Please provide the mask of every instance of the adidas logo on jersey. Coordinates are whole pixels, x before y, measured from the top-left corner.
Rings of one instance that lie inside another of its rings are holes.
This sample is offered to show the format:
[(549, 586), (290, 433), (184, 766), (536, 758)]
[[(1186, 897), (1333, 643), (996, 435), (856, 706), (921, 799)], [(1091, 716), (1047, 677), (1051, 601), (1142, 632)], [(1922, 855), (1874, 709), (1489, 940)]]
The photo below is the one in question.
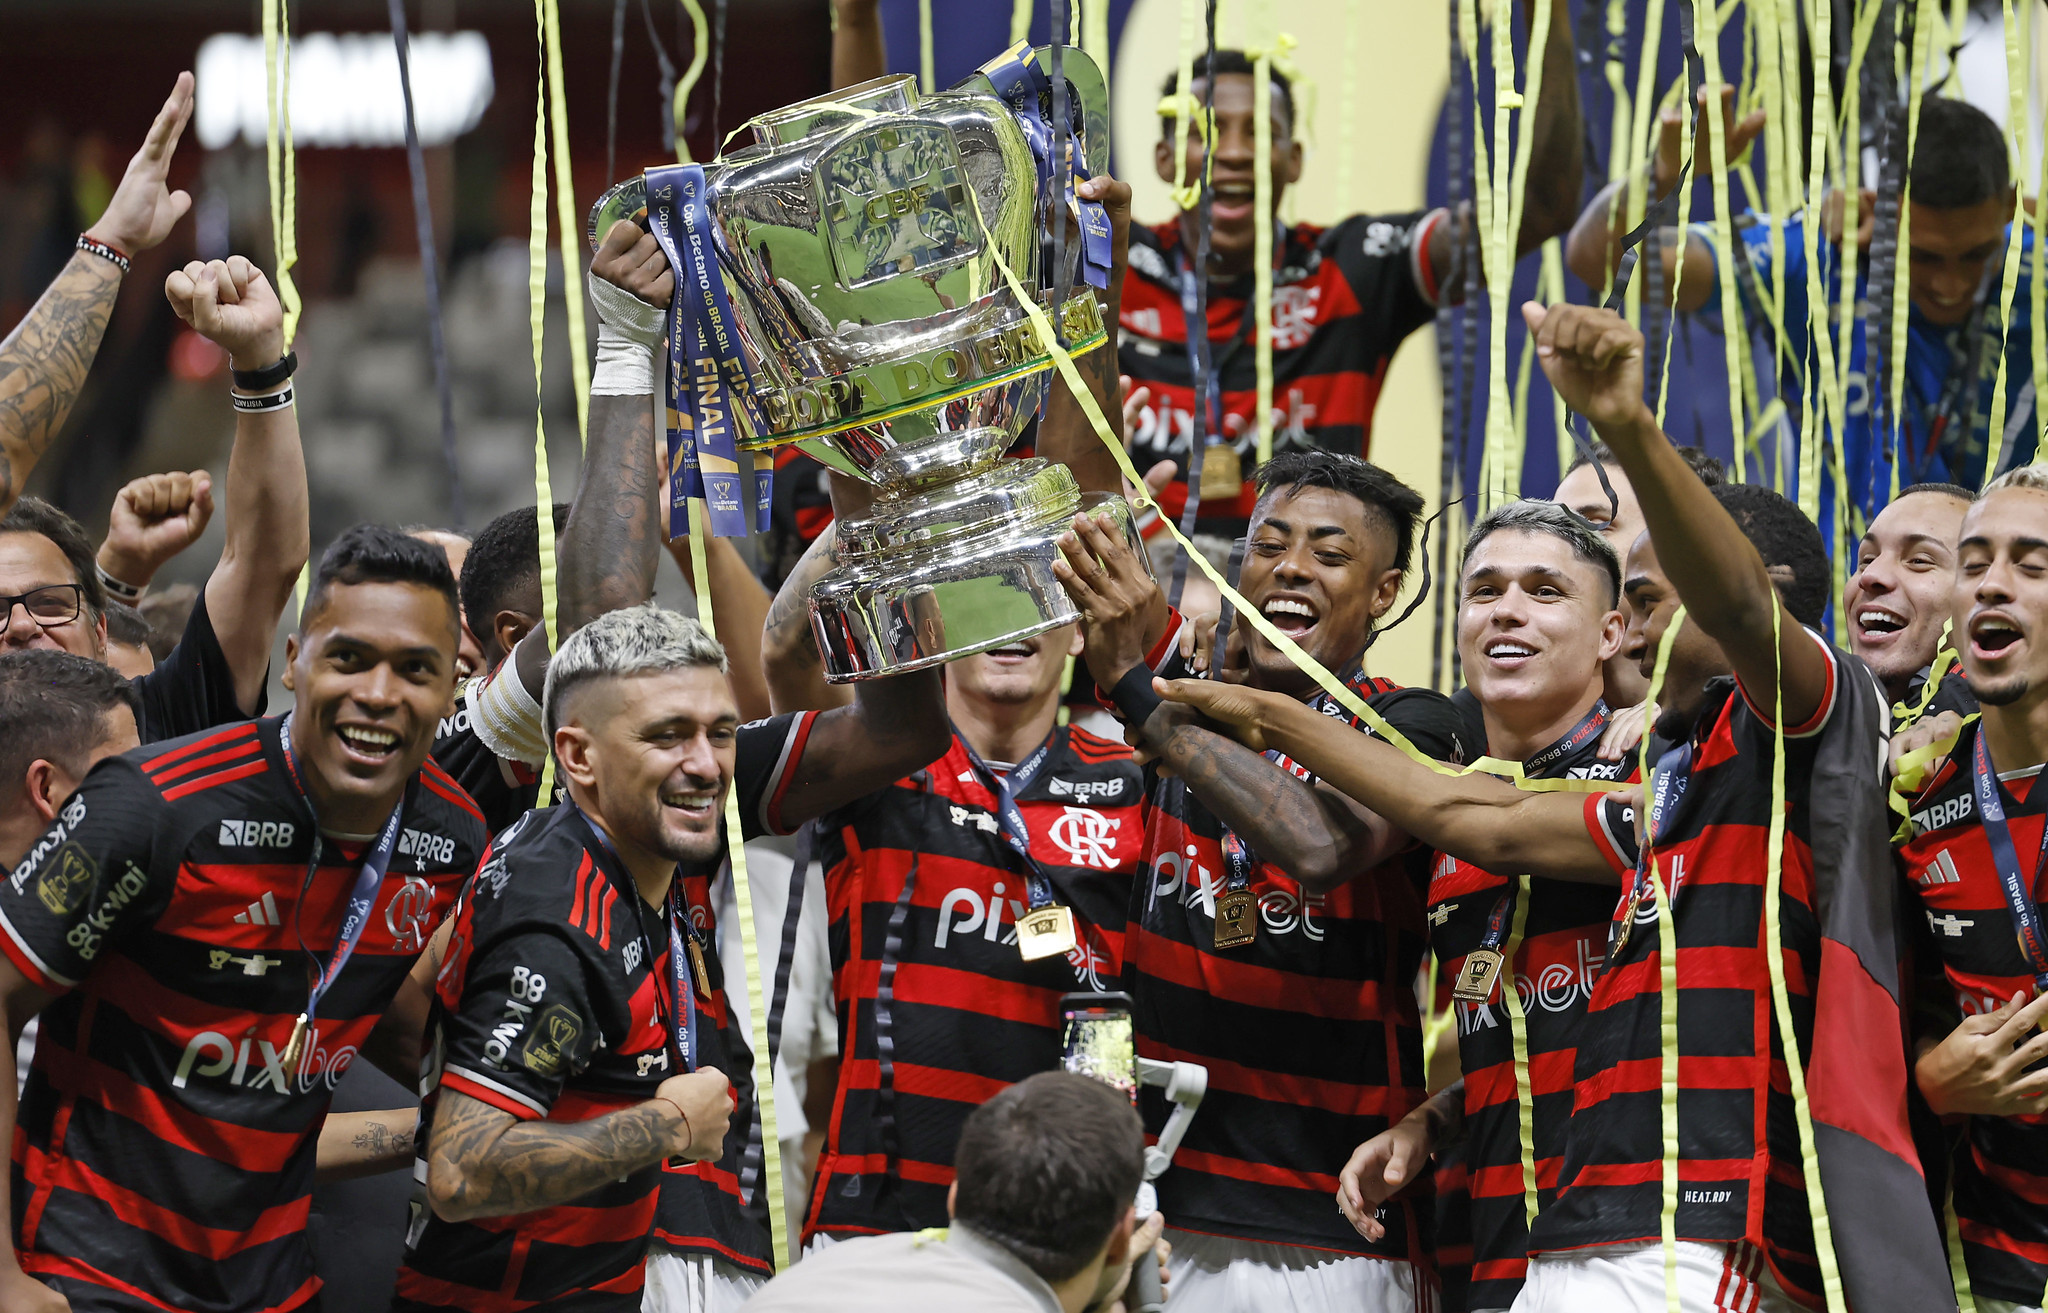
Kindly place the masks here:
[(234, 916), (233, 921), (237, 924), (272, 927), (282, 925), (282, 920), (272, 892), (266, 891), (259, 900), (250, 903), (245, 911)]
[(295, 833), (295, 824), (287, 822), (262, 822), (224, 819), (220, 823), (217, 843), (223, 847), (254, 846), (258, 847), (283, 848), (291, 846)]
[(1943, 848), (1936, 855), (1934, 859), (1927, 868), (1915, 877), (1915, 882), (1923, 887), (1929, 887), (1960, 882), (1960, 878), (1948, 849)]

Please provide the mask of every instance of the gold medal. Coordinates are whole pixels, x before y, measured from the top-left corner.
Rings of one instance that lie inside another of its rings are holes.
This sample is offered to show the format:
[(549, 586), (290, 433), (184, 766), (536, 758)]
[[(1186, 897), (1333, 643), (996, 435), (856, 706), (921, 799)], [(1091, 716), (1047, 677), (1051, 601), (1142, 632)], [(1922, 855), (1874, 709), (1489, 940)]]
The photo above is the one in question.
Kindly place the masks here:
[(701, 997), (708, 999), (712, 992), (705, 960), (701, 946), (695, 937), (691, 936), (687, 941), (687, 952), (692, 965), (698, 990)]
[(1639, 885), (1630, 891), (1628, 898), (1624, 901), (1620, 923), (1609, 956), (1611, 961), (1618, 961), (1625, 951), (1634, 924), (1641, 895), (1641, 887)]
[(296, 1017), (282, 1060), (282, 1065), (289, 1072), (296, 1072), (297, 1062), (309, 1028), (309, 1015), (303, 1011)]
[(1229, 443), (1215, 442), (1206, 446), (1203, 455), (1199, 492), (1201, 500), (1234, 500), (1241, 494), (1243, 483), (1242, 460), (1235, 447)]
[(1077, 937), (1072, 913), (1067, 907), (1056, 904), (1029, 910), (1017, 921), (1017, 938), (1021, 958), (1027, 962), (1067, 954), (1077, 946)]
[(1248, 887), (1227, 891), (1216, 899), (1214, 921), (1215, 930), (1214, 945), (1218, 949), (1238, 947), (1252, 942), (1256, 936), (1255, 900)]
[(1483, 1003), (1490, 1000), (1504, 963), (1503, 954), (1493, 949), (1481, 947), (1471, 951), (1464, 960), (1452, 989), (1453, 997), (1466, 1002)]

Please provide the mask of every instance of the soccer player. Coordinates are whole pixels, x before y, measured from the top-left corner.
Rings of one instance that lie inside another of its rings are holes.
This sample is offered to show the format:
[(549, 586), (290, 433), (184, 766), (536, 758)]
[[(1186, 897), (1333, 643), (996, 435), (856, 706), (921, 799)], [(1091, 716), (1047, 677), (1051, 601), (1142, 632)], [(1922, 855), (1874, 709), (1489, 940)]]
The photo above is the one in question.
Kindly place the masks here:
[[(236, 433), (225, 485), (226, 542), (178, 645), (163, 663), (135, 681), (142, 703), (141, 738), (147, 744), (260, 715), (264, 708), (274, 634), (309, 551), (306, 475), (289, 380), (296, 359), (284, 354), (281, 305), (263, 273), (239, 255), (207, 264), (193, 263), (168, 277), (165, 292), (182, 320), (227, 351), (235, 375)], [(55, 648), (105, 660), (105, 601), (133, 599), (160, 563), (191, 542), (190, 518), (172, 506), (150, 507), (150, 519), (127, 538), (154, 551), (135, 565), (133, 553), (97, 557), (81, 529), (68, 515), (38, 498), (23, 497), (0, 523), (0, 599), (11, 607), (0, 641), (5, 650)]]
[[(1373, 1216), (1389, 1192), (1384, 1181), (1413, 1182), (1438, 1144), (1462, 1137), (1468, 1170), (1473, 1257), (1468, 1288), (1455, 1293), (1446, 1280), (1446, 1303), (1476, 1310), (1506, 1309), (1519, 1291), (1526, 1263), (1525, 1163), (1534, 1169), (1539, 1204), (1552, 1198), (1572, 1104), (1572, 1060), (1617, 899), (1614, 886), (1490, 872), (1447, 853), (1440, 856), (1429, 891), (1431, 945), (1453, 990), (1461, 1079), (1355, 1152), (1340, 1177), (1338, 1205), (1365, 1237), (1376, 1238), (1384, 1228)], [(1602, 697), (1604, 663), (1623, 647), (1619, 561), (1596, 528), (1553, 502), (1523, 501), (1502, 506), (1479, 521), (1468, 538), (1461, 573), (1458, 637), (1462, 667), (1485, 717), (1488, 756), (1521, 763), (1529, 779), (1617, 780), (1632, 774), (1634, 760), (1603, 760), (1598, 754), (1611, 712)], [(1507, 990), (1513, 988), (1525, 1029), (1520, 1070)], [(1532, 1118), (1525, 1142), (1521, 1117), (1522, 1082), (1529, 1085)]]
[(832, 971), (840, 1012), (840, 1074), (806, 1228), (808, 1236), (831, 1238), (945, 1226), (955, 1144), (968, 1113), (994, 1090), (1060, 1065), (1063, 993), (1116, 989), (1126, 912), (1143, 837), (1142, 782), (1129, 747), (1057, 722), (1065, 661), (1081, 652), (1079, 631), (1068, 626), (947, 665), (944, 691), (954, 734), (948, 753), (932, 766), (822, 817), (820, 853), (831, 916)]
[[(1174, 709), (1157, 709), (1145, 661), (1164, 629), (1165, 600), (1120, 537), (1084, 515), (1055, 567), (1082, 613), (1088, 668), (1156, 761), (1146, 769), (1146, 832), (1125, 938), (1125, 980), (1134, 1000), (1140, 1053), (1207, 1064), (1209, 1091), (1158, 1197), (1171, 1226), (1174, 1305), (1186, 1309), (1407, 1307), (1429, 1294), (1427, 1207), (1399, 1201), (1379, 1238), (1366, 1239), (1329, 1206), (1334, 1170), (1355, 1148), (1425, 1100), (1421, 1026), (1413, 985), (1425, 946), (1424, 902), (1432, 856), (1401, 831), (1287, 761), (1265, 759)], [(1363, 662), (1374, 629), (1394, 602), (1412, 555), (1422, 497), (1382, 470), (1353, 456), (1309, 450), (1280, 455), (1263, 468), (1240, 589), (1248, 603), (1331, 670), (1435, 759), (1461, 761), (1460, 719), (1444, 696), (1369, 676)], [(1231, 675), (1349, 725), (1354, 721), (1256, 630), (1245, 634), (1245, 665)], [(1147, 1096), (1155, 1126), (1166, 1109)]]
[[(425, 1151), (426, 1197), (398, 1283), (397, 1308), (561, 1307), (638, 1310), (649, 1231), (657, 1224), (680, 1254), (665, 1277), (696, 1287), (677, 1307), (726, 1307), (763, 1280), (770, 1262), (763, 1184), (741, 1196), (754, 1108), (753, 1055), (732, 1019), (717, 955), (710, 889), (726, 850), (725, 805), (734, 788), (745, 836), (786, 832), (940, 756), (947, 742), (935, 671), (861, 682), (853, 706), (741, 725), (724, 672), (724, 653), (695, 622), (648, 605), (613, 612), (578, 630), (550, 663), (543, 704), (569, 801), (523, 819), (466, 889), (438, 986)], [(697, 1162), (665, 1173), (659, 1165), (681, 1153)]]
[(67, 653), (35, 651), (0, 655), (0, 725), (7, 727), (0, 749), (0, 781), (7, 781), (9, 792), (0, 806), (0, 863), (11, 870), (50, 826), (64, 803), (96, 762), (138, 746), (134, 686), (107, 665)]
[[(1645, 526), (1633, 489), (1614, 454), (1597, 440), (1591, 444), (1592, 462), (1578, 454), (1567, 468), (1554, 493), (1552, 499), (1566, 506), (1599, 529), (1618, 558), (1624, 557)], [(1605, 693), (1609, 706), (1622, 714), (1642, 703), (1648, 683), (1626, 651), (1621, 651), (1607, 665)], [(1722, 463), (1699, 447), (1679, 448), (1689, 466), (1709, 488), (1720, 484), (1725, 476)], [(1615, 743), (1607, 744), (1611, 754), (1620, 752)], [(1639, 741), (1639, 734), (1626, 745)], [(1604, 487), (1600, 475), (1607, 476)]]
[[(1525, 306), (1546, 375), (1621, 457), (1651, 527), (1632, 549), (1624, 573), (1631, 647), (1648, 673), (1683, 604), (1660, 697), (1644, 854), (1631, 798), (1519, 791), (1495, 780), (1438, 777), (1393, 750), (1338, 733), (1285, 698), (1187, 680), (1170, 694), (1233, 726), (1247, 743), (1286, 752), (1394, 822), (1478, 867), (1624, 885), (1576, 1049), (1575, 1094), (1554, 1201), (1535, 1219), (1517, 1312), (1663, 1306), (1662, 943), (1675, 935), (1678, 1193), (1675, 1223), (1679, 1308), (1705, 1312), (1732, 1295), (1745, 1307), (1784, 1311), (1821, 1302), (1804, 1172), (1806, 1155), (1777, 1026), (1771, 960), (1782, 964), (1835, 1253), (1850, 1304), (1860, 1310), (1945, 1308), (1953, 1294), (1899, 1097), (1905, 1076), (1882, 769), (1883, 699), (1865, 666), (1811, 634), (1828, 597), (1828, 566), (1816, 529), (1785, 500), (1755, 484), (1706, 489), (1660, 432), (1642, 399), (1640, 335), (1611, 311)], [(1772, 720), (1783, 727), (1785, 810), (1778, 908), (1767, 909), (1776, 749)]]
[(2048, 1103), (2048, 1036), (2036, 1033), (2048, 1011), (2048, 946), (2044, 946), (2040, 861), (2048, 799), (2038, 780), (2048, 753), (2048, 581), (2048, 472), (2030, 465), (2001, 476), (1976, 497), (1963, 520), (1951, 602), (1960, 662), (1981, 712), (1911, 798), (1911, 833), (1900, 854), (1926, 916), (1928, 944), (1944, 970), (1960, 1024), (1921, 1039), (1914, 1076), (1933, 1110), (1965, 1128), (1953, 1155), (1953, 1209), (1965, 1267), (1979, 1310), (2037, 1310), (2048, 1282)]
[[(1942, 481), (1968, 487), (2033, 460), (2035, 435), (2030, 313), (2026, 297), (2014, 297), (2011, 325), (1999, 322), (2000, 275), (2015, 198), (2004, 133), (1984, 112), (1963, 100), (1928, 96), (1920, 107), (1910, 172), (1908, 251), (1899, 252), (1897, 276), (1908, 282), (1909, 306), (1902, 414), (1886, 417), (1887, 431), (1873, 432), (1874, 417), (1889, 407), (1867, 403), (1883, 386), (1869, 345), (1870, 322), (1859, 316), (1846, 366), (1866, 404), (1851, 406), (1841, 439), (1853, 538), (1887, 502), (1892, 486)], [(1737, 228), (1742, 264), (1736, 280), (1745, 321), (1768, 330), (1771, 296), (1782, 293), (1784, 396), (1801, 396), (1800, 375), (1817, 356), (1811, 341), (1804, 226), (1814, 215), (1757, 216)], [(1573, 271), (1597, 289), (1621, 258), (1617, 237), (1627, 227), (1616, 203), (1623, 181), (1598, 193), (1573, 227), (1566, 254)], [(1710, 234), (1688, 230), (1682, 248), (1668, 229), (1658, 239), (1667, 290), (1676, 282), (1677, 309), (1692, 311), (1716, 307), (1721, 291)], [(1819, 237), (1820, 281), (1831, 306), (1839, 299), (1844, 244), (1841, 197), (1831, 196)], [(1665, 144), (1654, 165), (1653, 190), (1660, 197), (1676, 185), (1680, 165), (1675, 113), (1664, 123)], [(1987, 469), (1993, 392), (2003, 350), (2009, 383), (1998, 469)], [(1727, 157), (1731, 165), (1764, 124), (1761, 110), (1729, 125)], [(1856, 248), (1868, 246), (1875, 196), (1861, 192)], [(1867, 299), (1868, 260), (1855, 259), (1855, 301)], [(2033, 257), (2031, 233), (2022, 232), (2019, 278), (2026, 281)], [(1831, 478), (1822, 493), (1823, 529), (1831, 526), (1835, 495)], [(1771, 242), (1782, 236), (1783, 266), (1775, 265)], [(1706, 160), (1703, 123), (1694, 161)], [(1889, 344), (1879, 344), (1889, 372)]]
[(312, 582), (298, 632), (287, 643), (291, 713), (168, 742), (97, 764), (0, 890), (0, 992), (13, 1026), (40, 1013), (41, 1035), (17, 1116), (11, 1045), (0, 1063), (0, 1127), (14, 1142), (8, 1218), (13, 1242), (0, 1257), (0, 1308), (41, 1312), (203, 1307), (238, 1312), (303, 1306), (319, 1290), (304, 1235), (318, 1132), (334, 1086), (360, 1053), (403, 1082), (416, 1079), (425, 993), (400, 989), (487, 840), (473, 803), (426, 758), (434, 727), (452, 699), (457, 631), (455, 587), (442, 553), (389, 529), (357, 525), (330, 546)]
[[(1858, 545), (1854, 571), (1847, 580), (1843, 609), (1849, 649), (1872, 668), (1892, 700), (1912, 702), (1912, 692), (1926, 677), (1942, 643), (1943, 627), (1950, 619), (1960, 527), (1973, 495), (1960, 486), (1936, 483), (1906, 487), (1874, 517)], [(1935, 694), (1947, 706), (1958, 696), (1968, 701), (1960, 674), (1952, 670)], [(1949, 644), (1961, 649), (1959, 633)], [(1961, 707), (1964, 712), (1976, 710), (1974, 703)]]
[[(1373, 411), (1392, 359), (1404, 338), (1432, 320), (1439, 303), (1460, 301), (1470, 208), (1349, 217), (1329, 229), (1280, 221), (1284, 193), (1301, 175), (1304, 162), (1291, 84), (1277, 69), (1271, 76), (1271, 193), (1273, 233), (1274, 451), (1321, 448), (1362, 457), (1369, 454)], [(1213, 67), (1199, 56), (1187, 94), (1212, 105), (1215, 117), (1207, 307), (1212, 374), (1224, 432), (1207, 423), (1198, 526), (1208, 554), (1227, 553), (1229, 540), (1243, 533), (1257, 496), (1248, 472), (1257, 430), (1253, 293), (1256, 104), (1252, 61), (1240, 50), (1217, 50)], [(1135, 229), (1120, 307), (1121, 371), (1150, 390), (1150, 399), (1129, 439), (1139, 469), (1173, 458), (1182, 468), (1159, 500), (1177, 522), (1184, 506), (1194, 402), (1186, 317), (1200, 214), (1191, 208), (1158, 227)], [(1583, 137), (1569, 16), (1564, 5), (1551, 7), (1540, 97), (1523, 146), (1530, 154), (1522, 223), (1514, 239), (1517, 258), (1568, 230), (1581, 196)], [(1153, 158), (1159, 178), (1176, 178), (1176, 120), (1164, 115)], [(1198, 116), (1186, 135), (1185, 179), (1200, 180), (1206, 155)], [(1533, 21), (1533, 5), (1523, 3), (1524, 22)], [(1175, 95), (1174, 77), (1161, 94)]]

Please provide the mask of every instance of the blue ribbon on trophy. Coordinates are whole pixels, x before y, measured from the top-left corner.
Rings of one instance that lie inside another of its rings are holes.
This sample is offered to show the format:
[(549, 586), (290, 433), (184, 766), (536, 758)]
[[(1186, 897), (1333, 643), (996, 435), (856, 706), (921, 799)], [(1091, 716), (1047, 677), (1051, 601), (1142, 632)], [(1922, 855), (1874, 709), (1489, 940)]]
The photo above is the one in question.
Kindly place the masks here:
[(645, 171), (649, 225), (677, 277), (668, 319), (667, 446), (669, 461), (669, 537), (687, 533), (687, 500), (694, 496), (704, 497), (711, 534), (718, 537), (742, 537), (751, 531), (766, 532), (772, 511), (773, 454), (741, 452), (735, 426), (743, 413), (751, 434), (767, 433), (738, 335), (738, 327), (718, 265), (703, 166), (684, 163)]
[[(1033, 151), (1041, 192), (1050, 185), (1054, 171), (1052, 126), (1045, 115), (1045, 103), (1050, 94), (1051, 82), (1028, 43), (1019, 43), (985, 64), (978, 70), (987, 77), (997, 95), (1012, 108)], [(1066, 199), (1069, 207), (1078, 213), (1082, 231), (1081, 263), (1086, 280), (1097, 289), (1106, 289), (1111, 267), (1111, 231), (1105, 210), (1099, 202), (1078, 199), (1072, 184), (1090, 177), (1069, 135), (1069, 147), (1076, 158), (1072, 161)]]

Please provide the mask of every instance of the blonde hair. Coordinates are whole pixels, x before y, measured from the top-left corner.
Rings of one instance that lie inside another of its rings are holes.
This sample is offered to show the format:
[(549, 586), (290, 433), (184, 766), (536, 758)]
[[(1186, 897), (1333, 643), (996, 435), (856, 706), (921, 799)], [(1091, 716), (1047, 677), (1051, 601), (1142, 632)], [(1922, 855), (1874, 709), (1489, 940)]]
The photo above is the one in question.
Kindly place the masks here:
[(2014, 467), (1984, 486), (1976, 495), (1975, 500), (1982, 501), (1992, 493), (2010, 488), (2020, 488), (2048, 492), (2048, 465), (2037, 464)]
[(728, 670), (725, 649), (708, 635), (698, 621), (649, 603), (610, 612), (573, 633), (549, 662), (543, 694), (544, 717), (550, 737), (560, 725), (560, 707), (571, 690), (589, 682), (700, 667)]

